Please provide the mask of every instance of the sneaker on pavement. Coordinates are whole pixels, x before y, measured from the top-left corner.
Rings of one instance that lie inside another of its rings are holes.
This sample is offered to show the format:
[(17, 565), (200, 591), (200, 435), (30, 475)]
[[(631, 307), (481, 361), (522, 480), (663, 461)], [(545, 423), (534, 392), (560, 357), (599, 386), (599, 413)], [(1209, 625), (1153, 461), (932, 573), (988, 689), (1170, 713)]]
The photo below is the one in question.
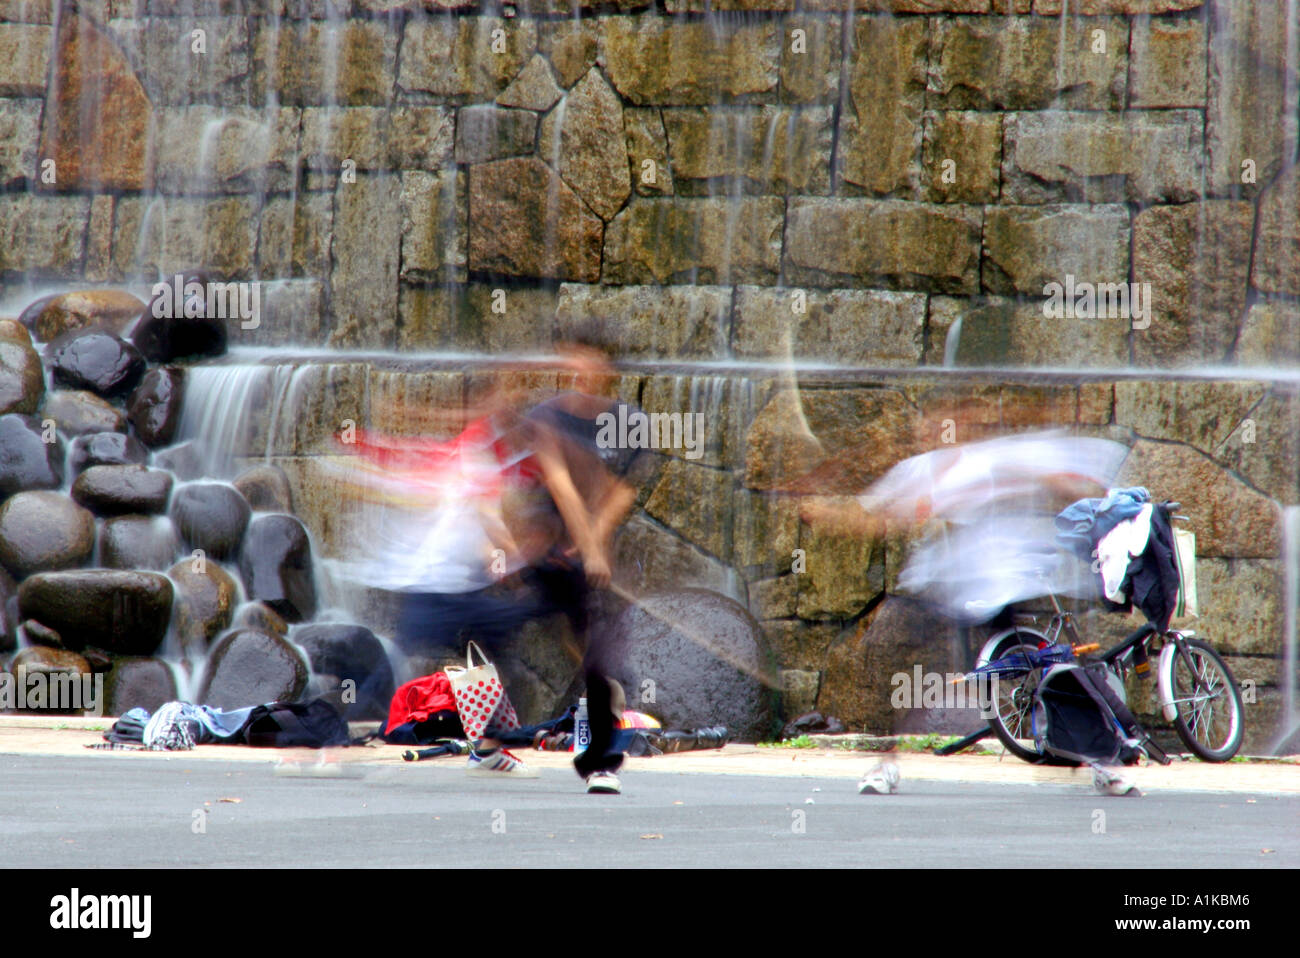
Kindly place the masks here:
[(588, 794), (621, 794), (621, 784), (617, 776), (613, 772), (605, 771), (598, 771), (586, 776)]
[(859, 794), (891, 794), (897, 791), (900, 775), (897, 764), (892, 762), (881, 762), (869, 770), (859, 783), (858, 788)]
[(485, 754), (471, 751), (467, 766), (467, 773), (473, 775), (509, 775), (516, 778), (538, 778), (537, 770), (529, 767), (502, 747)]
[(1093, 785), (1097, 792), (1104, 795), (1141, 797), (1142, 793), (1133, 780), (1122, 774), (1094, 765), (1093, 770)]

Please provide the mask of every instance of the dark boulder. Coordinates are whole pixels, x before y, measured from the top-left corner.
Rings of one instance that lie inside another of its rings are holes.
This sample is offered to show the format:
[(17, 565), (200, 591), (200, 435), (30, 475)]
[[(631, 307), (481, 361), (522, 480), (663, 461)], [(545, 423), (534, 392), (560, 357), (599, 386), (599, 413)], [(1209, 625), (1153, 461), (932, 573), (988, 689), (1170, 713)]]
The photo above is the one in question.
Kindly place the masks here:
[(189, 549), (202, 549), (208, 558), (226, 558), (237, 553), (249, 522), (251, 508), (242, 495), (228, 483), (196, 482), (181, 486), (174, 492), (169, 515)]
[[(91, 668), (88, 662), (81, 656), (68, 650), (43, 646), (33, 646), (18, 652), (10, 663), (9, 670), (24, 688), (25, 711), (67, 714), (89, 711), (93, 714), (103, 714)], [(15, 699), (19, 691), (15, 688)]]
[(123, 412), (93, 393), (83, 390), (54, 390), (47, 393), (39, 415), (41, 419), (53, 419), (60, 431), (70, 436), (78, 436), (92, 433), (111, 432), (124, 432), (126, 428), (126, 418)]
[(67, 463), (75, 475), (90, 467), (105, 465), (144, 465), (148, 460), (149, 452), (137, 439), (120, 432), (99, 432), (76, 436), (71, 443)]
[(307, 686), (308, 667), (301, 654), (282, 638), (250, 630), (241, 630), (229, 634), (218, 641), (211, 651), (198, 699), (199, 703), (226, 710), (242, 708), (277, 701), (296, 701)]
[(72, 487), (72, 496), (79, 503), (101, 516), (111, 516), (131, 514), (152, 515), (165, 511), (173, 480), (167, 471), (150, 469), (141, 465), (97, 465), (87, 469), (79, 475)]
[(175, 434), (182, 408), (183, 374), (181, 369), (174, 367), (154, 368), (146, 373), (140, 384), (131, 395), (127, 403), (127, 411), (130, 422), (140, 440), (150, 447), (165, 446), (171, 442)]
[(286, 636), (289, 630), (289, 625), (281, 615), (262, 602), (245, 602), (237, 609), (231, 627), (252, 629), (282, 636)]
[(119, 716), (133, 708), (143, 708), (152, 713), (167, 702), (176, 701), (179, 695), (174, 674), (169, 664), (159, 658), (139, 657), (118, 657), (104, 679), (104, 691), (109, 715)]
[(75, 568), (89, 560), (94, 549), (95, 529), (93, 515), (63, 494), (49, 491), (19, 492), (0, 505), (0, 564), (19, 578), (39, 572)]
[[(227, 346), (226, 320), (221, 315), (238, 316), (227, 295), (237, 293), (237, 284), (218, 287), (211, 276), (201, 271), (183, 275), (178, 285), (174, 280), (167, 282), (141, 313), (132, 335), (133, 343), (149, 361), (162, 363), (185, 357), (219, 356), (225, 353)], [(177, 284), (181, 295), (177, 303)]]
[(30, 619), (21, 624), (21, 631), (31, 645), (43, 646), (55, 648), (63, 648), (62, 638), (56, 631), (35, 620)]
[(25, 580), (19, 588), (19, 607), (22, 618), (34, 618), (59, 632), (66, 647), (76, 650), (92, 645), (113, 653), (131, 655), (152, 655), (162, 642), (168, 628), (173, 598), (173, 586), (164, 575), (146, 572), (94, 569), (74, 571), (40, 573)]
[(772, 666), (762, 643), (760, 628), (746, 609), (728, 597), (707, 590), (687, 589), (676, 592), (654, 594), (625, 609), (612, 623), (609, 633), (611, 673), (625, 686), (629, 707), (650, 711), (669, 728), (688, 729), (725, 725), (734, 741), (760, 741), (769, 739), (778, 726)]
[(19, 315), (17, 321), (30, 330), (34, 332), (36, 320), (43, 312), (46, 306), (64, 294), (55, 293), (38, 298), (26, 306)]
[(144, 304), (135, 296), (124, 291), (112, 289), (96, 289), (70, 292), (49, 298), (32, 318), (30, 325), (35, 337), (42, 342), (48, 342), (68, 332), (99, 325), (118, 336), (136, 321)]
[(57, 489), (62, 483), (64, 471), (64, 448), (54, 429), (44, 430), (39, 420), (32, 417), (16, 414), (0, 415), (0, 500), (21, 491), (39, 489)]
[(307, 654), (314, 675), (324, 683), (327, 691), (341, 690), (346, 717), (351, 721), (386, 718), (395, 687), (392, 667), (382, 644), (369, 629), (358, 625), (336, 624), (314, 624), (300, 627), (291, 632), (290, 640)]
[(306, 529), (299, 520), (289, 515), (260, 515), (249, 524), (240, 558), (240, 571), (248, 598), (264, 602), (291, 623), (312, 619), (316, 611), (316, 597), (310, 541)]
[(287, 476), (279, 466), (263, 464), (251, 467), (242, 472), (234, 481), (235, 486), (245, 497), (254, 511), (288, 513), (293, 513), (291, 487)]
[(176, 635), (187, 657), (198, 658), (204, 655), (213, 639), (230, 626), (235, 605), (238, 600), (238, 585), (234, 578), (215, 561), (186, 559), (172, 566), (167, 573), (176, 587), (175, 620)]
[(106, 567), (116, 569), (138, 569), (156, 571), (164, 570), (173, 563), (179, 548), (179, 542), (171, 523), (166, 517), (135, 515), (127, 515), (107, 520), (103, 525), (100, 540), (101, 563)]
[(135, 347), (102, 328), (71, 331), (53, 341), (47, 348), (47, 358), (51, 366), (52, 378), (55, 383), (74, 389), (85, 389), (107, 399), (128, 394), (138, 384), (146, 369), (146, 362)]
[(24, 341), (27, 337), (26, 331), (11, 320), (0, 320), (0, 414), (13, 412), (28, 414), (37, 412), (45, 393), (44, 375), (40, 357), (29, 341)]

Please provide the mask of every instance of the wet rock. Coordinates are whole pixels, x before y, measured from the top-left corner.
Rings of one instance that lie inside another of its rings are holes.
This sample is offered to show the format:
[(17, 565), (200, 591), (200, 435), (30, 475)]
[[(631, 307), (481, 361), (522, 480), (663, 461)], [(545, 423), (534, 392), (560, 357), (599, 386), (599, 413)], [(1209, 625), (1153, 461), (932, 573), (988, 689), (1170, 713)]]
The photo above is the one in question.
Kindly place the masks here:
[[(727, 355), (727, 330), (730, 320), (732, 297), (730, 288), (698, 285), (688, 287), (636, 286), (598, 286), (583, 284), (562, 284), (555, 312), (555, 323), (561, 339), (574, 327), (597, 331), (601, 344), (613, 355), (624, 357), (642, 357), (722, 359)], [(618, 322), (608, 321), (608, 317), (618, 317)]]
[[(983, 17), (936, 18), (929, 53), (927, 102), (933, 109), (1038, 110), (1049, 107), (1097, 110), (1114, 109), (1123, 105), (1127, 67), (1128, 24), (1118, 18)], [(1100, 29), (1108, 39), (1109, 55), (1093, 55), (1094, 31)]]
[[(79, 713), (86, 709), (94, 714), (102, 714), (102, 703), (96, 701), (95, 686), (91, 680), (92, 670), (83, 657), (68, 650), (37, 646), (19, 651), (10, 663), (8, 671), (16, 677), (22, 677), (25, 693), (26, 711), (54, 711), (60, 713)], [(45, 676), (45, 681), (30, 681), (36, 675)], [(15, 696), (19, 690), (14, 687)]]
[[(29, 342), (24, 342), (16, 336), (10, 338), (0, 335), (0, 414), (11, 413), (34, 413), (40, 405), (45, 393), (44, 375), (39, 355)], [(14, 326), (16, 332), (26, 339), (26, 332), (13, 321), (0, 321), (0, 325)]]
[(455, 161), (459, 164), (472, 164), (532, 153), (536, 142), (537, 116), (531, 111), (501, 108), (490, 104), (465, 107), (458, 111), (456, 126)]
[(123, 432), (126, 428), (126, 417), (122, 412), (91, 392), (79, 390), (54, 390), (47, 393), (39, 417), (53, 419), (59, 430), (71, 436), (102, 432)]
[(688, 109), (665, 111), (664, 124), (671, 149), (670, 167), (678, 195), (705, 195), (720, 191), (822, 193), (829, 191), (832, 118), (830, 107), (793, 108), (764, 106), (753, 109)]
[(653, 711), (666, 727), (688, 729), (725, 724), (735, 741), (766, 741), (777, 728), (773, 676), (757, 624), (743, 607), (723, 596), (702, 590), (688, 590), (654, 594), (622, 612), (613, 623), (607, 638), (623, 658), (614, 675), (630, 694), (651, 682), (654, 695)]
[(231, 486), (221, 483), (189, 483), (178, 488), (171, 499), (170, 515), (179, 533), (189, 548), (203, 550), (209, 558), (225, 559), (236, 554), (249, 522), (251, 511), (249, 504), (239, 492)]
[(54, 160), (58, 175), (58, 189), (91, 191), (146, 190), (153, 186), (148, 154), (151, 102), (124, 52), (92, 20), (79, 15), (60, 18), (56, 52), (50, 78), (39, 155)]
[(262, 602), (247, 602), (240, 606), (231, 625), (235, 628), (251, 629), (286, 637), (290, 626), (280, 614)]
[[(1261, 290), (1293, 296), (1300, 294), (1300, 280), (1296, 277), (1300, 269), (1300, 219), (1296, 212), (1300, 205), (1300, 167), (1291, 167), (1266, 188), (1259, 201), (1259, 215), (1254, 264), (1251, 276), (1253, 285)], [(1245, 242), (1245, 253), (1248, 257), (1250, 244)]]
[(541, 126), (540, 155), (545, 158), (557, 158), (560, 175), (596, 213), (607, 221), (617, 212), (631, 192), (631, 180), (624, 138), (623, 109), (618, 97), (603, 78), (599, 70), (593, 68), (567, 95), (559, 107), (548, 115)]
[(595, 282), (600, 276), (602, 224), (598, 217), (589, 212), (577, 194), (557, 174), (536, 157), (523, 157), (472, 166), (469, 179), (470, 228), (469, 239), (469, 268), (511, 275)]
[(1277, 558), (1281, 544), (1279, 515), (1275, 504), (1195, 449), (1183, 444), (1139, 440), (1133, 447), (1116, 480), (1118, 486), (1143, 484), (1160, 497), (1180, 502), (1194, 514), (1198, 556), (1248, 558)]
[(292, 513), (292, 493), (288, 477), (280, 467), (272, 465), (260, 465), (251, 467), (240, 474), (234, 481), (234, 486), (247, 500), (253, 511)]
[(535, 54), (525, 67), (496, 100), (497, 104), (504, 107), (513, 107), (546, 113), (561, 97), (564, 93), (557, 84), (546, 59)]
[(316, 598), (310, 541), (305, 528), (297, 518), (285, 515), (262, 515), (249, 524), (239, 562), (240, 571), (247, 597), (264, 602), (291, 623), (312, 619), (316, 611)]
[(172, 485), (172, 475), (162, 470), (154, 470), (141, 465), (100, 465), (89, 467), (78, 476), (72, 487), (72, 496), (77, 502), (101, 516), (133, 514), (152, 515), (164, 512)]
[[(952, 622), (927, 610), (922, 604), (891, 595), (857, 626), (841, 635), (827, 651), (817, 710), (840, 717), (850, 728), (877, 734), (891, 734), (904, 713), (917, 709), (895, 709), (890, 697), (896, 687), (890, 680), (900, 673), (910, 680), (919, 665), (922, 672), (946, 673), (966, 670), (965, 649), (958, 647), (957, 634)], [(978, 720), (959, 729), (964, 734), (977, 724)], [(910, 697), (904, 704), (911, 706)]]
[(610, 17), (604, 21), (604, 65), (616, 89), (635, 104), (669, 104), (708, 105), (737, 97), (774, 92), (778, 86), (782, 36), (775, 21), (732, 26), (733, 21), (715, 24), (699, 21), (670, 23), (657, 18)]
[(37, 318), (43, 311), (47, 305), (62, 295), (56, 293), (41, 297), (28, 304), (19, 315), (17, 321), (29, 330), (33, 329)]
[(294, 629), (291, 640), (307, 654), (314, 676), (324, 680), (330, 689), (342, 688), (346, 716), (349, 720), (386, 719), (395, 687), (392, 668), (383, 646), (369, 629), (359, 625), (317, 624)]
[(615, 536), (612, 550), (615, 578), (622, 586), (638, 593), (657, 591), (693, 586), (743, 598), (738, 577), (732, 568), (691, 545), (646, 517), (635, 516), (624, 525)]
[(0, 508), (0, 563), (19, 578), (38, 572), (78, 567), (89, 559), (93, 550), (95, 533), (93, 516), (62, 493), (37, 491), (19, 493), (6, 500)]
[(23, 618), (34, 618), (59, 632), (68, 648), (78, 650), (90, 645), (118, 654), (152, 655), (161, 643), (167, 631), (173, 597), (173, 587), (166, 577), (155, 573), (97, 569), (40, 573), (27, 578), (19, 587), (19, 608)]
[(21, 630), (30, 644), (54, 648), (63, 648), (62, 638), (56, 631), (35, 620), (30, 619), (22, 623)]
[(144, 305), (136, 296), (121, 290), (102, 289), (71, 292), (56, 296), (49, 300), (30, 323), (37, 341), (50, 342), (67, 332), (99, 326), (118, 336), (138, 318)]
[(785, 253), (789, 278), (800, 284), (856, 286), (880, 284), (941, 292), (977, 292), (980, 278), (980, 216), (960, 204), (922, 204), (892, 200), (809, 198), (791, 199), (785, 225)]
[[(211, 642), (230, 625), (233, 611), (238, 598), (238, 585), (232, 576), (216, 562), (205, 561), (200, 563), (190, 558), (177, 563), (166, 572), (176, 588), (175, 627), (177, 636), (188, 657), (201, 657)], [(242, 622), (241, 627), (258, 628), (256, 622)]]
[[(1300, 121), (1294, 108), (1296, 86), (1300, 72), (1293, 46), (1294, 12), (1284, 5), (1215, 3), (1209, 18), (1208, 77), (1208, 99), (1206, 113), (1207, 188), (1217, 195), (1241, 195), (1250, 197), (1274, 180), (1278, 173), (1294, 161), (1300, 134)], [(1245, 182), (1243, 162), (1250, 159), (1254, 182)]]
[(1300, 365), (1300, 306), (1284, 302), (1258, 302), (1251, 306), (1245, 317), (1235, 351), (1236, 361), (1241, 365), (1267, 366), (1282, 365), (1292, 366)]
[(199, 479), (205, 474), (204, 458), (200, 445), (195, 441), (189, 441), (154, 452), (153, 461), (155, 466), (173, 472), (177, 478), (183, 481), (191, 481)]
[(106, 521), (102, 528), (100, 546), (101, 562), (107, 568), (130, 569), (163, 570), (173, 562), (180, 544), (170, 521), (166, 517), (126, 515)]
[(706, 197), (685, 199), (667, 198), (635, 198), (609, 222), (604, 245), (604, 281), (616, 284), (664, 284), (681, 282), (728, 284), (734, 282), (775, 283), (779, 268), (784, 205), (779, 197), (747, 197), (736, 200)]
[[(840, 173), (843, 179), (879, 195), (912, 188), (920, 174), (917, 163), (926, 80), (926, 50), (929, 40), (927, 24), (918, 18), (856, 17), (853, 40), (855, 48), (847, 83), (853, 109), (845, 110), (840, 121)], [(807, 55), (793, 59), (807, 61)]]
[(145, 360), (135, 347), (102, 328), (71, 331), (53, 341), (46, 349), (54, 382), (75, 389), (85, 389), (105, 398), (111, 398), (127, 394), (136, 386), (146, 369)]
[(456, 16), (412, 20), (405, 31), (397, 83), (402, 90), (428, 92), (436, 97), (467, 96), (479, 100), (493, 98), (506, 88), (537, 49), (537, 22), (523, 18), (507, 20), (493, 17)]
[(179, 695), (174, 674), (167, 662), (158, 658), (132, 657), (119, 657), (114, 662), (104, 681), (107, 714), (119, 716), (133, 708), (143, 708), (152, 713), (164, 704), (178, 699)]
[(121, 465), (144, 465), (149, 456), (148, 450), (135, 438), (119, 432), (100, 432), (77, 436), (72, 442), (68, 457), (68, 463), (74, 475), (94, 466)]
[(300, 653), (283, 638), (250, 630), (242, 630), (230, 634), (220, 640), (211, 651), (205, 676), (198, 698), (198, 703), (226, 710), (242, 708), (277, 701), (295, 701), (307, 686), (308, 668)]
[(192, 272), (166, 283), (159, 283), (159, 288), (141, 314), (132, 336), (133, 345), (151, 362), (165, 363), (184, 357), (219, 356), (225, 354), (227, 342), (227, 317), (232, 319), (240, 315), (240, 283), (223, 282), (204, 272)]
[(127, 403), (127, 413), (133, 428), (140, 440), (150, 447), (165, 446), (172, 441), (181, 415), (183, 392), (183, 372), (180, 368), (166, 367), (153, 369), (146, 373), (140, 384), (131, 395)]
[(101, 649), (86, 646), (80, 653), (87, 661), (95, 673), (106, 673), (111, 670), (114, 660), (111, 654)]
[(18, 414), (0, 415), (0, 500), (22, 490), (58, 488), (62, 484), (64, 464), (63, 444), (55, 434), (49, 443), (44, 438), (54, 432), (44, 431), (38, 419)]
[(1129, 276), (1130, 220), (1127, 208), (1121, 205), (1071, 206), (1047, 206), (992, 207), (985, 219), (983, 239), (985, 261), (982, 267), (983, 286), (991, 291), (1042, 296), (1046, 283), (1062, 283), (1072, 274), (1076, 282), (1121, 283)]

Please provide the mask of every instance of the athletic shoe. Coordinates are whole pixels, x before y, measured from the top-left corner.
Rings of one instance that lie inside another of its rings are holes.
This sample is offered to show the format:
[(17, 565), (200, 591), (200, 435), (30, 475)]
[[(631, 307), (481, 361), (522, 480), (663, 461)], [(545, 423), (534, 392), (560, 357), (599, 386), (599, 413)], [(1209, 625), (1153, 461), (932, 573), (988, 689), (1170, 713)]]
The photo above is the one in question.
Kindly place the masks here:
[(897, 763), (886, 761), (878, 764), (869, 770), (858, 785), (859, 794), (891, 794), (896, 792), (900, 779), (900, 775)]
[(621, 785), (617, 775), (608, 771), (596, 771), (586, 777), (588, 794), (621, 794)]
[(538, 771), (527, 766), (502, 747), (487, 754), (471, 752), (467, 765), (467, 773), (473, 775), (509, 775), (516, 778), (538, 778)]
[(1104, 795), (1141, 797), (1142, 793), (1135, 783), (1128, 777), (1117, 772), (1108, 770), (1098, 765), (1093, 765), (1093, 785), (1097, 792)]

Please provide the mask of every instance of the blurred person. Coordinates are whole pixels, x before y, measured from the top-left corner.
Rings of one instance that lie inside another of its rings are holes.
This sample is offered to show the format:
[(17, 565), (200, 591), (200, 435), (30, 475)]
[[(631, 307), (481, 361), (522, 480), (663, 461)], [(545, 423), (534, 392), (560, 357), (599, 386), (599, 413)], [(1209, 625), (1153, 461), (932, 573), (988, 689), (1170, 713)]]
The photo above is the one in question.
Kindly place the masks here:
[(528, 525), (551, 529), (550, 538), (534, 543), (524, 579), (537, 593), (545, 611), (565, 614), (575, 638), (585, 647), (582, 666), (586, 685), (591, 736), (590, 746), (575, 758), (575, 768), (591, 793), (618, 794), (622, 789), (617, 774), (624, 757), (614, 746), (616, 726), (626, 702), (622, 688), (611, 676), (616, 670), (615, 652), (604, 634), (591, 631), (589, 606), (592, 590), (610, 587), (612, 574), (610, 550), (611, 538), (635, 502), (637, 489), (626, 480), (641, 451), (599, 442), (601, 415), (617, 413), (622, 401), (609, 397), (615, 373), (596, 336), (579, 334), (556, 349), (562, 359), (561, 376), (562, 393), (536, 405), (524, 415), (522, 433), (538, 469), (539, 490)]

